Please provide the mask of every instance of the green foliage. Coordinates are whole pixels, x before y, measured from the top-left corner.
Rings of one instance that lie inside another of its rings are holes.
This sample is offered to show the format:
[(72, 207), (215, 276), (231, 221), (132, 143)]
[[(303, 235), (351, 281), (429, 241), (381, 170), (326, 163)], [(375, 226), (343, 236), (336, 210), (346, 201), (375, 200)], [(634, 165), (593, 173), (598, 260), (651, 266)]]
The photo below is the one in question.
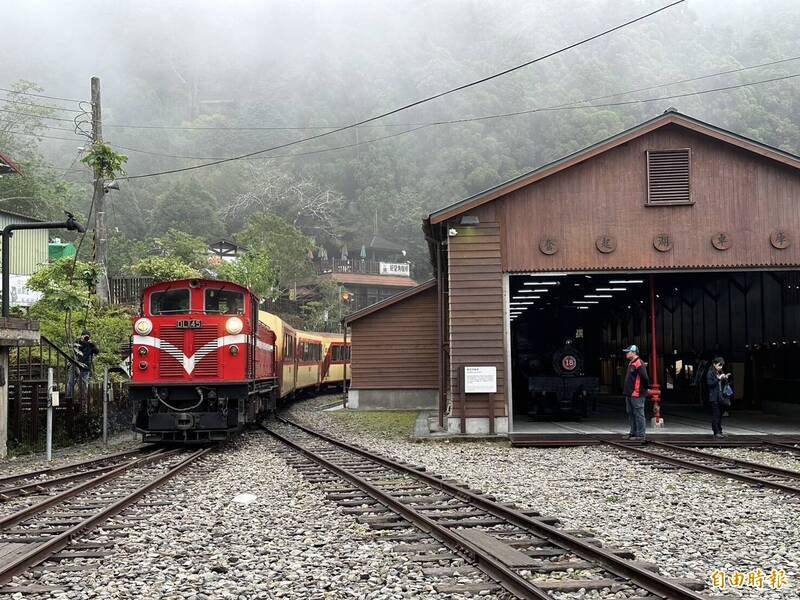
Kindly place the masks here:
[(340, 286), (331, 280), (326, 278), (318, 278), (313, 287), (315, 299), (301, 305), (302, 326), (308, 329), (324, 331), (335, 330), (340, 319), (344, 316), (343, 307), (340, 297)]
[(151, 235), (161, 236), (167, 233), (169, 229), (178, 227), (184, 232), (210, 242), (223, 237), (225, 230), (218, 208), (216, 200), (197, 180), (193, 179), (187, 182), (182, 181), (174, 183), (157, 197), (150, 219), (149, 231)]
[(37, 303), (56, 307), (61, 311), (79, 311), (84, 309), (91, 300), (91, 293), (96, 283), (98, 276), (98, 269), (95, 265), (79, 261), (75, 261), (71, 258), (63, 258), (44, 267), (31, 276), (27, 285), (30, 289), (44, 294), (44, 298)]
[(93, 295), (88, 304), (76, 311), (72, 312), (65, 310), (56, 302), (51, 302), (46, 298), (33, 305), (30, 310), (30, 316), (40, 321), (41, 333), (70, 355), (72, 344), (84, 329), (91, 333), (93, 341), (99, 346), (101, 353), (95, 359), (94, 377), (100, 379), (104, 368), (118, 366), (122, 360), (121, 350), (126, 344), (131, 334), (131, 324), (134, 314), (131, 308), (116, 306), (100, 306)]
[(207, 267), (209, 254), (206, 242), (202, 239), (174, 228), (170, 228), (163, 236), (154, 240), (154, 245), (161, 255), (174, 258), (194, 268), (199, 269)]
[(277, 271), (268, 255), (260, 250), (255, 250), (246, 253), (234, 262), (222, 262), (216, 272), (219, 279), (235, 282), (248, 288), (263, 300), (276, 300), (279, 295), (279, 288)]
[(113, 233), (109, 236), (107, 249), (108, 261), (108, 273), (109, 277), (132, 275), (132, 266), (142, 259), (152, 254), (154, 245), (151, 241), (139, 241), (130, 239), (122, 233)]
[[(39, 136), (47, 134), (47, 117), (53, 116), (53, 110), (26, 93), (41, 93), (42, 88), (29, 81), (19, 81), (11, 85), (12, 91), (3, 96), (12, 102), (4, 105), (9, 111), (13, 109), (13, 113), (4, 113), (0, 121), (0, 149), (21, 166), (23, 175), (0, 177), (0, 208), (49, 220), (63, 219), (63, 210), (68, 209), (81, 219), (81, 207), (85, 206), (86, 197), (76, 185), (63, 179), (63, 172), (47, 165), (40, 152), (39, 145), (42, 140)], [(70, 239), (75, 235), (61, 231), (61, 238)]]
[(287, 290), (295, 285), (311, 281), (316, 277), (311, 256), (315, 244), (312, 239), (277, 215), (270, 213), (261, 213), (254, 217), (242, 233), (237, 237), (237, 241), (251, 252), (255, 252), (263, 256), (267, 256), (277, 275), (279, 287), (283, 290)]
[(148, 276), (153, 278), (155, 282), (161, 282), (179, 279), (198, 278), (202, 276), (198, 270), (175, 257), (150, 256), (142, 259), (133, 265), (132, 269), (133, 273), (143, 276)]
[(96, 173), (98, 177), (112, 180), (119, 176), (126, 174), (123, 165), (129, 158), (125, 155), (116, 153), (111, 146), (101, 141), (96, 141), (91, 144), (81, 162), (87, 165)]
[(102, 373), (103, 368), (117, 366), (121, 360), (119, 351), (130, 335), (130, 326), (132, 315), (129, 309), (118, 307), (102, 307), (91, 292), (97, 280), (98, 271), (95, 265), (78, 261), (73, 265), (72, 259), (61, 259), (43, 268), (29, 278), (28, 287), (43, 294), (42, 299), (32, 306), (29, 313), (32, 318), (40, 320), (41, 333), (69, 354), (73, 342), (83, 329), (88, 329), (102, 352), (97, 359), (95, 374)]

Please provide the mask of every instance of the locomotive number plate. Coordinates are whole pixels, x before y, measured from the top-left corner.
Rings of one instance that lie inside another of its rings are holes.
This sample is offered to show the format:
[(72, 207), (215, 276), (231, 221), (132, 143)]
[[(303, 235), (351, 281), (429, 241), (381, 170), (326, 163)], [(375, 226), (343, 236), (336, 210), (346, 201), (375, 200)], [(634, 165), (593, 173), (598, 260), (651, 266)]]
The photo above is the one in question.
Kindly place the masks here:
[(180, 320), (176, 322), (176, 327), (180, 329), (198, 329), (202, 327), (202, 323), (201, 320), (195, 319), (183, 319), (185, 320)]

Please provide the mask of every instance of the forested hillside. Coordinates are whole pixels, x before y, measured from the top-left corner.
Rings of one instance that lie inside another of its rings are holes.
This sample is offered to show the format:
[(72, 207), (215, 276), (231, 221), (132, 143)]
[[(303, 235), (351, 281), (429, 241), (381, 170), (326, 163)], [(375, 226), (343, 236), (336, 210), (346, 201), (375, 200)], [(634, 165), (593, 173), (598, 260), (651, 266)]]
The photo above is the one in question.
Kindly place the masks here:
[[(254, 217), (268, 211), (309, 237), (310, 247), (359, 248), (372, 233), (377, 213), (381, 235), (407, 246), (420, 280), (430, 273), (420, 221), (428, 213), (674, 107), (691, 115), (792, 152), (800, 152), (800, 77), (697, 95), (675, 96), (800, 73), (800, 59), (674, 85), (663, 84), (800, 56), (800, 3), (790, 0), (690, 1), (593, 42), (492, 81), (353, 130), (217, 166), (122, 182), (110, 201), (112, 270), (125, 273), (173, 228), (210, 242), (221, 237), (239, 239)], [(504, 0), (452, 2), (235, 2), (215, 4), (181, 2), (83, 3), (71, 10), (43, 2), (28, 3), (2, 18), (14, 60), (4, 65), (1, 86), (72, 98), (87, 98), (91, 75), (102, 77), (104, 138), (129, 159), (125, 168), (130, 176), (186, 167), (275, 146), (373, 115), (536, 57), (663, 5), (655, 0)], [(73, 135), (72, 114), (23, 103), (75, 108), (75, 103), (2, 93), (2, 108), (17, 111), (0, 113), (0, 148), (21, 162), (29, 177), (0, 179), (2, 208), (47, 217), (68, 206), (87, 215), (90, 175), (77, 160), (84, 138)], [(21, 34), (34, 23), (51, 43), (40, 49)], [(62, 53), (57, 41), (86, 38), (80, 52)], [(85, 25), (87, 15), (101, 15), (108, 25), (99, 31)]]

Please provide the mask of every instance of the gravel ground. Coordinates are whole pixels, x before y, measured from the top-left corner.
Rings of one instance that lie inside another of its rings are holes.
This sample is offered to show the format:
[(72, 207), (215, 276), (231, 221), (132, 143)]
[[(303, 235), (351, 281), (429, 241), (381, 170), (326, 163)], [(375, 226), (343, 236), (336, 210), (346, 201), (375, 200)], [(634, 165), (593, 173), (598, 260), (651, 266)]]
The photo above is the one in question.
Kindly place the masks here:
[(736, 459), (745, 460), (770, 466), (796, 471), (800, 474), (800, 454), (794, 454), (790, 451), (772, 451), (742, 448), (698, 448), (698, 450)]
[(134, 437), (132, 431), (110, 436), (108, 448), (104, 448), (101, 441), (94, 441), (89, 443), (76, 445), (61, 449), (54, 450), (52, 462), (47, 462), (45, 454), (41, 453), (11, 457), (0, 459), (0, 476), (5, 476), (52, 467), (56, 467), (72, 463), (101, 457), (105, 455), (119, 452), (134, 448), (140, 444), (139, 436)]
[[(96, 565), (98, 569), (79, 573), (45, 573), (35, 583), (68, 586), (67, 591), (39, 598), (93, 598), (202, 600), (268, 598), (315, 599), (348, 599), (443, 598), (422, 575), (419, 565), (390, 550), (390, 544), (379, 539), (380, 535), (346, 515), (340, 515), (335, 504), (325, 499), (319, 488), (309, 483), (276, 452), (277, 444), (262, 433), (247, 434), (223, 451), (210, 456), (194, 471), (178, 477), (155, 495), (148, 495), (142, 502), (169, 501), (167, 506), (142, 507), (120, 519), (132, 524), (127, 537), (113, 537), (111, 532), (89, 535), (87, 541), (116, 540), (113, 557), (83, 560)], [(246, 505), (233, 503), (234, 496), (242, 493), (255, 494), (256, 500)]]
[[(762, 589), (743, 587), (734, 591), (744, 598), (778, 600), (797, 597), (800, 574), (800, 506), (797, 499), (777, 491), (758, 490), (741, 483), (703, 474), (655, 469), (609, 449), (587, 447), (553, 449), (513, 448), (502, 442), (414, 442), (399, 436), (355, 430), (344, 416), (321, 412), (316, 408), (326, 403), (324, 398), (296, 405), (291, 412), (295, 418), (380, 452), (420, 464), (437, 473), (445, 473), (507, 501), (539, 510), (542, 514), (559, 517), (567, 528), (585, 528), (595, 532), (606, 547), (632, 549), (638, 558), (659, 563), (665, 573), (678, 577), (692, 577), (709, 582), (715, 570), (746, 573), (759, 568), (769, 576), (772, 568), (784, 569), (787, 583), (781, 590), (771, 590), (767, 576)], [(726, 449), (734, 456), (749, 457), (748, 451)], [(601, 597), (588, 591), (583, 597)], [(728, 585), (722, 593), (732, 592)]]

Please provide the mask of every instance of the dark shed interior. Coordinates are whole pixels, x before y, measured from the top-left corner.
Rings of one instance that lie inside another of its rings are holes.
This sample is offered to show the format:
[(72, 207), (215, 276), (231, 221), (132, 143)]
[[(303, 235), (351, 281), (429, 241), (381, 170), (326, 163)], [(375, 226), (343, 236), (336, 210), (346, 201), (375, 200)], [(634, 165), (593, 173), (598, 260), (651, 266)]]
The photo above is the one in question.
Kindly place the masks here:
[[(693, 407), (701, 408), (708, 403), (704, 375), (711, 359), (722, 355), (733, 378), (735, 394), (732, 411), (760, 411), (800, 414), (800, 397), (794, 392), (800, 379), (800, 275), (794, 271), (658, 273), (654, 275), (657, 370), (664, 414)], [(512, 385), (514, 419), (590, 419), (610, 405), (624, 420), (624, 405), (618, 401), (622, 391), (622, 379), (627, 363), (622, 348), (636, 343), (645, 362), (651, 363), (650, 291), (651, 275), (638, 273), (558, 274), (510, 276)]]

